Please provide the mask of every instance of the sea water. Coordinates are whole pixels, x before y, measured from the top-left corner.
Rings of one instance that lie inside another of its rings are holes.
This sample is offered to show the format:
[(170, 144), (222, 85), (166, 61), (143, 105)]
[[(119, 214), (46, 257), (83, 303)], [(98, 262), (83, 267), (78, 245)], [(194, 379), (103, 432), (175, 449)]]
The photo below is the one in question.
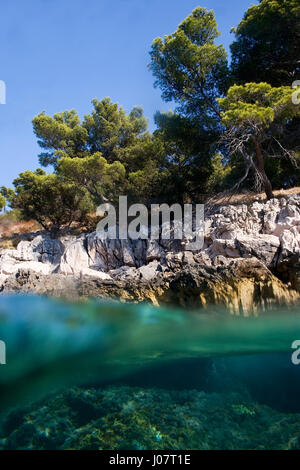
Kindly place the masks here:
[(0, 343), (4, 345), (5, 359), (0, 366), (0, 449), (243, 449), (300, 449), (300, 372), (298, 344), (300, 337), (300, 308), (278, 308), (255, 317), (243, 318), (232, 316), (226, 309), (215, 308), (193, 312), (176, 309), (156, 308), (147, 304), (139, 304), (93, 301), (71, 304), (48, 298), (19, 295), (0, 297)]

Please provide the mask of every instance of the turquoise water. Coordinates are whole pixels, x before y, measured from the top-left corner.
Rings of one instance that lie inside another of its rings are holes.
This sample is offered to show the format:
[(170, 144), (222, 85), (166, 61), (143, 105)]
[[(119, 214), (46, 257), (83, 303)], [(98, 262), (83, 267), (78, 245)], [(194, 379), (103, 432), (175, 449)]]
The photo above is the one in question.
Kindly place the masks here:
[(257, 318), (244, 318), (234, 317), (224, 310), (215, 308), (202, 313), (152, 307), (146, 304), (130, 304), (94, 302), (69, 304), (52, 299), (18, 295), (0, 297), (0, 339), (6, 343), (6, 364), (0, 366), (0, 449), (247, 449), (298, 449), (300, 445), (300, 368), (292, 363), (292, 343), (300, 337), (300, 316), (298, 308), (267, 312)]

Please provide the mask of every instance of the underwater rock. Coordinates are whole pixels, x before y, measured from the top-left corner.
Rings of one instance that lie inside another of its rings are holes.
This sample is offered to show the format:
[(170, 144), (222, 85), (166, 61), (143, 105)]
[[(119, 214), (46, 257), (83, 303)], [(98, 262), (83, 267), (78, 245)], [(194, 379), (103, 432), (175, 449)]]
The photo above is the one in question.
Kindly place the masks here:
[(196, 390), (168, 390), (151, 388), (120, 386), (111, 386), (106, 388), (73, 388), (31, 406), (17, 410), (2, 418), (0, 425), (0, 449), (5, 450), (17, 449), (62, 450), (72, 449), (81, 450), (164, 450), (169, 449), (178, 450), (189, 449), (210, 450), (239, 449), (280, 450), (299, 449), (300, 415), (283, 413), (255, 402), (245, 393), (207, 393)]

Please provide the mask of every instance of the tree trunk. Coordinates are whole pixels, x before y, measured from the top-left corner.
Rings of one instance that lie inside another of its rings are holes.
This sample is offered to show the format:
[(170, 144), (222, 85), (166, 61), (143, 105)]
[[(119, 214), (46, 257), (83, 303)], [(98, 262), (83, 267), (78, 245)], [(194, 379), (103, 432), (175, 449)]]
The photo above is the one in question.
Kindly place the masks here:
[(271, 182), (265, 172), (264, 161), (260, 145), (257, 139), (253, 138), (255, 149), (257, 161), (257, 170), (262, 179), (265, 193), (268, 199), (270, 199), (274, 198)]

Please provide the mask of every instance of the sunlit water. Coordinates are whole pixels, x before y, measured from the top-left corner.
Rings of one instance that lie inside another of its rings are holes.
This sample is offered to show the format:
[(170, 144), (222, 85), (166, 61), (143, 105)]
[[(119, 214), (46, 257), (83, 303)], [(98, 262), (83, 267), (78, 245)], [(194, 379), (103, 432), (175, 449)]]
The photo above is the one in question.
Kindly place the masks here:
[(234, 317), (224, 310), (212, 309), (203, 313), (151, 307), (145, 303), (140, 305), (96, 302), (68, 304), (51, 299), (19, 295), (0, 298), (0, 339), (6, 344), (6, 364), (0, 366), (0, 449), (7, 449), (294, 449), (300, 449), (300, 365), (293, 364), (291, 355), (298, 356), (291, 347), (295, 340), (300, 340), (300, 313), (298, 308), (264, 313), (257, 318), (244, 318)]

